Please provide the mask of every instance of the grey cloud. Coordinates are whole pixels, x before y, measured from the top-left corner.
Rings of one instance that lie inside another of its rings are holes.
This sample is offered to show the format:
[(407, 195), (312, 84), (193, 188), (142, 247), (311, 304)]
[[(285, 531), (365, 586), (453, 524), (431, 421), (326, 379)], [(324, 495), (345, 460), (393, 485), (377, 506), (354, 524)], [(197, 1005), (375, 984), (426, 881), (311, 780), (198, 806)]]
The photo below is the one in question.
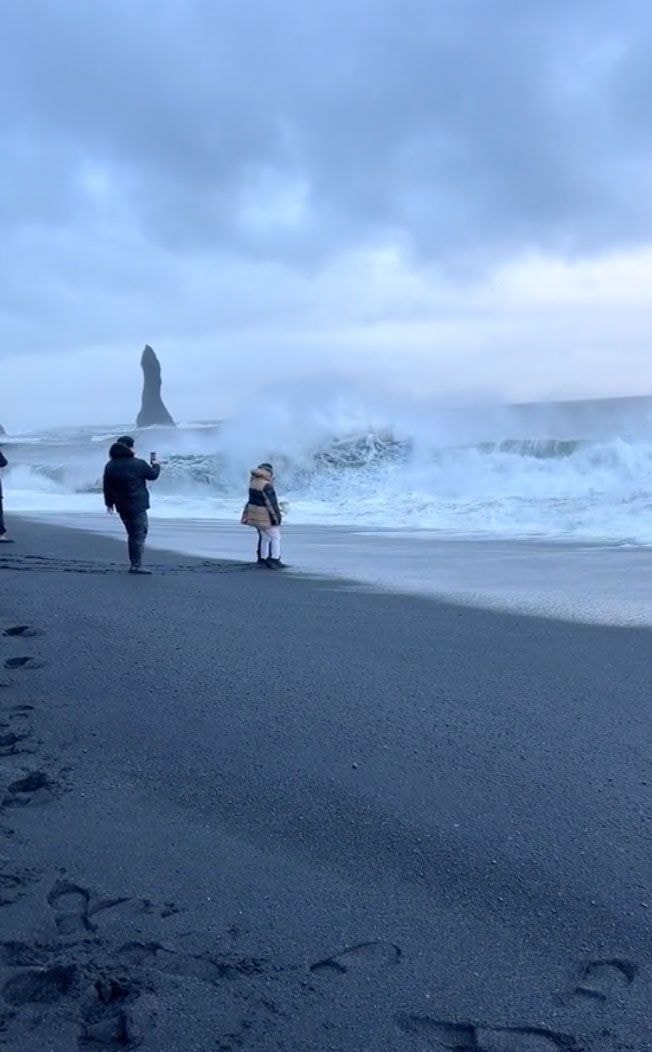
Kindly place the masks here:
[[(212, 3), (208, 0), (43, 0), (4, 7), (0, 73), (3, 165), (0, 222), (6, 227), (34, 224), (93, 224), (98, 205), (82, 175), (88, 169), (106, 178), (105, 206), (132, 220), (149, 241), (181, 253), (218, 248), (303, 262), (320, 261), (350, 246), (394, 237), (418, 255), (444, 263), (483, 262), (533, 245), (572, 253), (638, 241), (652, 234), (648, 181), (652, 152), (647, 123), (652, 84), (648, 59), (652, 12), (643, 0), (616, 4), (545, 0), (318, 0), (301, 6), (293, 0)], [(247, 221), (246, 200), (264, 203), (273, 184), (297, 205), (293, 218), (274, 220), (276, 201), (271, 192), (268, 222)]]

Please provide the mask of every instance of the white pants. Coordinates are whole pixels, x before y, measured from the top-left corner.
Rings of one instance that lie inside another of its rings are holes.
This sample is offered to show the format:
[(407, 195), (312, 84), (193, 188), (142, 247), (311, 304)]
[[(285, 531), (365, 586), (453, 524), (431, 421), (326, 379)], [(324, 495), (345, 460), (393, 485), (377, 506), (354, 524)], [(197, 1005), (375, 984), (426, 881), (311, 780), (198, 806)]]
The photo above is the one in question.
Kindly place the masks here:
[(261, 544), (261, 552), (262, 558), (266, 558), (270, 556), (274, 559), (281, 559), (281, 529), (277, 526), (271, 526), (265, 529), (260, 530), (262, 543)]

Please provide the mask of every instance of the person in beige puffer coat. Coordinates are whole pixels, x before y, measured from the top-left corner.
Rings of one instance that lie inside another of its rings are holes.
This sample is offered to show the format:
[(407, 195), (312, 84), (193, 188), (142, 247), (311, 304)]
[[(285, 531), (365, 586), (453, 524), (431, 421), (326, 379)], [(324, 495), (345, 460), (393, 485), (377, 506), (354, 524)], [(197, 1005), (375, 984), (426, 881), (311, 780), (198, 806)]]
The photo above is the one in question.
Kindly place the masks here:
[(248, 501), (242, 515), (242, 523), (257, 529), (259, 534), (258, 563), (273, 569), (284, 568), (281, 559), (281, 534), (282, 514), (275, 490), (273, 468), (270, 463), (263, 463), (251, 471)]

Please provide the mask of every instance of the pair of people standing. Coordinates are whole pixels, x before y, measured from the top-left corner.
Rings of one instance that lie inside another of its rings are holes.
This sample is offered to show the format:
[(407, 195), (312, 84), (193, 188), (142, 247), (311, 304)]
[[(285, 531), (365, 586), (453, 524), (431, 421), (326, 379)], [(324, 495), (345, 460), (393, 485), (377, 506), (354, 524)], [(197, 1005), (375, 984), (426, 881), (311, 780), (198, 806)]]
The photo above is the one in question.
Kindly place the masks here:
[[(135, 456), (134, 438), (124, 435), (110, 447), (109, 460), (104, 470), (103, 489), (106, 508), (109, 513), (118, 512), (127, 532), (130, 573), (136, 575), (151, 575), (141, 565), (148, 528), (148, 511), (151, 504), (146, 482), (158, 479), (161, 468), (154, 453), (149, 463)], [(281, 561), (281, 536), (282, 512), (276, 495), (272, 464), (264, 463), (251, 472), (248, 501), (243, 512), (242, 523), (258, 529), (257, 562), (271, 569), (281, 569), (284, 565)]]
[(248, 501), (245, 506), (241, 520), (242, 524), (255, 528), (258, 532), (257, 563), (261, 566), (265, 566), (271, 569), (282, 569), (284, 565), (281, 560), (281, 535), (282, 513), (275, 490), (273, 468), (270, 463), (262, 463), (251, 472)]

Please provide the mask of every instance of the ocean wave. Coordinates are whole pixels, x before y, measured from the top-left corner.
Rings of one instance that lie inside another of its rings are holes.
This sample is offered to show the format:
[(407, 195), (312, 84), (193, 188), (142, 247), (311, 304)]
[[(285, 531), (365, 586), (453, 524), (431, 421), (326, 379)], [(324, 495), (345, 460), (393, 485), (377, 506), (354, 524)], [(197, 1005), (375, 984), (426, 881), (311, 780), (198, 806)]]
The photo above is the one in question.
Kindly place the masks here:
[[(154, 489), (153, 515), (220, 518), (238, 521), (250, 468), (263, 459), (274, 462), (280, 496), (289, 501), (291, 523), (337, 523), (364, 528), (395, 528), (493, 536), (560, 537), (652, 542), (652, 402), (643, 400), (630, 404), (537, 407), (529, 412), (504, 408), (453, 414), (393, 406), (372, 408), (336, 393), (316, 406), (312, 391), (267, 400), (221, 424), (205, 422), (134, 435), (146, 454), (157, 445), (165, 467)], [(101, 475), (108, 446), (126, 428), (103, 425), (24, 436), (6, 450), (12, 465), (4, 475), (8, 507), (30, 511), (101, 508)]]
[(587, 440), (573, 439), (550, 439), (533, 438), (529, 439), (506, 439), (496, 442), (481, 443), (478, 448), (487, 453), (509, 453), (516, 456), (533, 457), (539, 459), (552, 459), (569, 457), (587, 445)]
[[(414, 437), (397, 437), (388, 430), (335, 436), (321, 448), (273, 451), (280, 493), (290, 502), (292, 522), (329, 522), (370, 527), (395, 527), (498, 536), (530, 536), (608, 538), (649, 542), (652, 538), (650, 509), (652, 488), (652, 443), (619, 439), (613, 441), (514, 439), (434, 448)], [(155, 513), (226, 518), (236, 514), (247, 483), (247, 468), (224, 448), (202, 453), (169, 452), (155, 494)], [(69, 496), (69, 508), (101, 503), (101, 461), (86, 449), (65, 460), (15, 464), (6, 475), (7, 500), (19, 510), (62, 510)]]

